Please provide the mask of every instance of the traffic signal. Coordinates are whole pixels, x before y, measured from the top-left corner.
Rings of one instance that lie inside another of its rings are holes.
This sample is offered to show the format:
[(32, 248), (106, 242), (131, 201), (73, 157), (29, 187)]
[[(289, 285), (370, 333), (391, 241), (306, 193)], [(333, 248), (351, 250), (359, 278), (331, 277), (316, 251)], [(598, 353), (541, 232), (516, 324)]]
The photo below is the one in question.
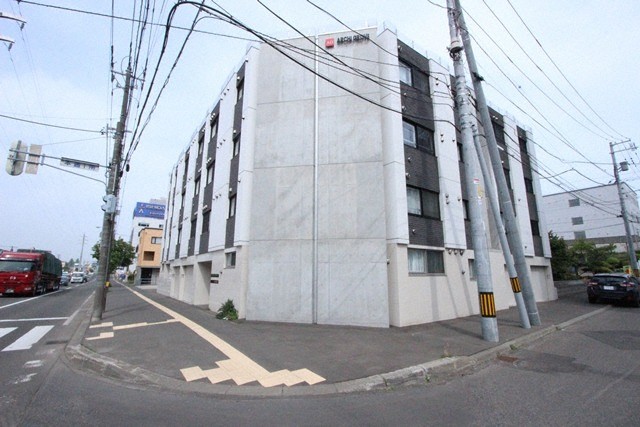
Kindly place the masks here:
[(7, 159), (6, 170), (8, 174), (15, 176), (19, 175), (24, 171), (26, 153), (25, 146), (20, 140), (16, 142), (12, 143)]
[(107, 213), (114, 213), (116, 210), (116, 199), (115, 195), (110, 194), (106, 194), (102, 199), (106, 203), (101, 206), (101, 209)]

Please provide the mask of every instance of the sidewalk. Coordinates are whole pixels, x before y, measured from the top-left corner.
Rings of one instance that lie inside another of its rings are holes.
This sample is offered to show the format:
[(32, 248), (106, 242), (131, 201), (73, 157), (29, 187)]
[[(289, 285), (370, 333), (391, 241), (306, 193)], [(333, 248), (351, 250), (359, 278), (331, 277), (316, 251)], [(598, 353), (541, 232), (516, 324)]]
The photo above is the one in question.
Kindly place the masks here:
[(84, 319), (67, 348), (67, 358), (73, 366), (128, 383), (191, 392), (257, 396), (326, 394), (377, 389), (401, 384), (420, 383), (468, 369), (517, 347), (551, 333), (585, 317), (599, 313), (608, 307), (587, 305), (583, 286), (575, 285), (559, 290), (561, 296), (557, 301), (538, 304), (542, 325), (528, 329), (521, 328), (517, 308), (498, 312), (499, 343), (483, 342), (480, 329), (480, 318), (476, 316), (411, 327), (387, 329), (217, 320), (214, 312), (186, 304), (160, 295), (153, 289), (131, 288), (116, 284), (109, 290), (106, 310), (101, 324), (90, 324), (92, 298), (83, 308)]

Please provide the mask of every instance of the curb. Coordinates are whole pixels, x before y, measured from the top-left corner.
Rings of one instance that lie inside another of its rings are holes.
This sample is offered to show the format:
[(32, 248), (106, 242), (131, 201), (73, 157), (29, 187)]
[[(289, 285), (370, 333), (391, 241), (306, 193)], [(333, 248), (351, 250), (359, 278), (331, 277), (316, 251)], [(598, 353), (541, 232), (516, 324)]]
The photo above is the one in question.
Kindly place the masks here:
[(65, 349), (65, 358), (70, 367), (136, 388), (143, 387), (169, 390), (186, 393), (195, 393), (207, 395), (255, 397), (296, 397), (329, 395), (387, 390), (399, 387), (432, 383), (436, 380), (440, 381), (470, 372), (502, 354), (517, 350), (553, 333), (608, 310), (610, 305), (590, 312), (557, 325), (553, 325), (468, 356), (458, 356), (446, 357), (421, 364), (382, 374), (337, 383), (295, 387), (280, 386), (268, 388), (253, 386), (218, 385), (201, 382), (190, 383), (158, 374), (137, 366), (96, 353), (82, 345), (82, 341), (91, 321), (91, 308), (93, 299), (89, 298), (81, 308), (80, 313), (86, 313)]

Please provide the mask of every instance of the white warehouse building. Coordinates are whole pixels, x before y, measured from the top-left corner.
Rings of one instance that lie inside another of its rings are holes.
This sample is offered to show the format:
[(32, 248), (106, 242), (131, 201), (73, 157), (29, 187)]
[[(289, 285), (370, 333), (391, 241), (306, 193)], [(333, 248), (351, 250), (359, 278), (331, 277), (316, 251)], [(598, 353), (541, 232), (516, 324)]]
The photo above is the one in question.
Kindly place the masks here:
[[(562, 238), (571, 246), (576, 240), (585, 240), (598, 245), (614, 244), (619, 252), (627, 252), (627, 241), (617, 184), (596, 186), (578, 190), (553, 194), (544, 196), (544, 209), (550, 231)], [(623, 182), (621, 187), (633, 242), (637, 250), (640, 234), (640, 211), (636, 194), (629, 185)]]
[[(311, 38), (290, 39), (288, 53), (298, 64), (267, 44), (252, 44), (172, 170), (163, 240), (164, 245), (158, 292), (194, 305), (206, 305), (215, 312), (229, 298), (246, 320), (383, 327), (414, 325), (479, 314), (478, 294), (474, 276), (469, 222), (466, 218), (467, 195), (464, 186), (464, 164), (456, 131), (457, 114), (452, 97), (449, 70), (398, 39), (395, 30), (383, 26), (317, 36), (318, 49)], [(542, 201), (538, 177), (530, 166), (534, 154), (530, 134), (509, 117), (492, 111), (529, 265), (537, 302), (558, 298), (551, 277), (548, 236), (541, 211)], [(496, 309), (504, 309), (516, 305), (493, 223), (486, 211)]]

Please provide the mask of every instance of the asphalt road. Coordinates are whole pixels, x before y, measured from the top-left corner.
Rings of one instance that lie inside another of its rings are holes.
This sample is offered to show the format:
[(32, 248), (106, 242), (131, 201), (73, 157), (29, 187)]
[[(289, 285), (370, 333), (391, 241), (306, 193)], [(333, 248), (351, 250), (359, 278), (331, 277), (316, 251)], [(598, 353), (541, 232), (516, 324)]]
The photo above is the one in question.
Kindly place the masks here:
[[(640, 309), (625, 307), (613, 308), (548, 336), (525, 349), (520, 349), (491, 362), (472, 374), (442, 382), (378, 392), (319, 397), (277, 398), (254, 399), (208, 396), (126, 387), (88, 373), (77, 372), (69, 368), (59, 356), (63, 345), (54, 343), (69, 336), (74, 320), (67, 329), (60, 322), (30, 350), (34, 357), (0, 354), (3, 392), (0, 407), (1, 425), (49, 426), (76, 425), (106, 426), (119, 425), (151, 426), (198, 425), (312, 426), (337, 425), (432, 425), (465, 426), (470, 425), (635, 426), (640, 424)], [(32, 302), (35, 312), (38, 303), (52, 307), (69, 304), (67, 309), (58, 312), (59, 317), (69, 317), (88, 295), (84, 288), (53, 295)], [(33, 358), (44, 360), (43, 366), (31, 372), (23, 363)], [(29, 381), (15, 384), (11, 381), (36, 372)], [(5, 372), (4, 363), (10, 363), (15, 372)], [(6, 319), (7, 308), (0, 308), (0, 318)], [(587, 304), (583, 294), (572, 296)], [(20, 411), (11, 409), (17, 402)]]
[(93, 287), (87, 284), (63, 287), (58, 291), (31, 298), (13, 297), (0, 297), (0, 425), (18, 425), (25, 413), (33, 404), (33, 400), (48, 378), (51, 370), (55, 365), (64, 351), (65, 346), (78, 326), (77, 311), (93, 291)]

